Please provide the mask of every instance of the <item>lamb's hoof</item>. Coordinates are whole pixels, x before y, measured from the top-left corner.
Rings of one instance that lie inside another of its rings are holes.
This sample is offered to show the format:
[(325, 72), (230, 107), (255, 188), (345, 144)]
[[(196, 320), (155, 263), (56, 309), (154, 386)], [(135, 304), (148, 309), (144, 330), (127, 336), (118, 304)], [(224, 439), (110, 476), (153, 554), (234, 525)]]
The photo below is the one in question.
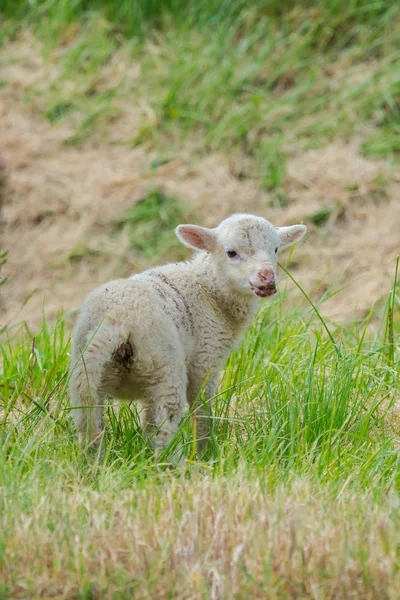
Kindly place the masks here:
[(180, 445), (171, 452), (166, 455), (165, 461), (161, 458), (166, 448), (155, 447), (154, 452), (156, 463), (159, 467), (165, 467), (169, 470), (174, 470), (178, 468), (186, 465), (187, 460), (183, 452), (182, 446)]
[(84, 435), (79, 435), (78, 437), (79, 445), (82, 451), (90, 456), (102, 455), (104, 452), (105, 440), (105, 436), (103, 431), (97, 435), (94, 439), (90, 440)]

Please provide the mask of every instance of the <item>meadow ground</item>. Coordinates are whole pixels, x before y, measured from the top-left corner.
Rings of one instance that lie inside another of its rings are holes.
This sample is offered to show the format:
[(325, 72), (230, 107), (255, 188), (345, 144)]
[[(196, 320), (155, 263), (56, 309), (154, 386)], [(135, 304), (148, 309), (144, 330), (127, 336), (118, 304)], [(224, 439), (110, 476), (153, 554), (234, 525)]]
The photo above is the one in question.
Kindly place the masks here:
[[(0, 172), (2, 272), (1, 289), (0, 474), (0, 598), (398, 598), (400, 593), (399, 314), (398, 268), (400, 204), (399, 7), (396, 2), (289, 2), (282, 9), (277, 2), (214, 2), (120, 3), (118, 12), (105, 2), (3, 2), (0, 8), (0, 151), (8, 163)], [(142, 438), (135, 406), (109, 404), (106, 454), (90, 461), (76, 447), (68, 403), (67, 368), (72, 315), (87, 290), (102, 282), (158, 262), (187, 256), (170, 233), (178, 222), (193, 220), (210, 226), (234, 211), (256, 212), (281, 225), (303, 220), (309, 228), (308, 238), (283, 263), (280, 297), (265, 305), (244, 342), (226, 364), (213, 410), (214, 435), (205, 460), (198, 461), (193, 453), (195, 432), (189, 414), (180, 426), (187, 458), (185, 465), (169, 470), (170, 447), (157, 467)]]

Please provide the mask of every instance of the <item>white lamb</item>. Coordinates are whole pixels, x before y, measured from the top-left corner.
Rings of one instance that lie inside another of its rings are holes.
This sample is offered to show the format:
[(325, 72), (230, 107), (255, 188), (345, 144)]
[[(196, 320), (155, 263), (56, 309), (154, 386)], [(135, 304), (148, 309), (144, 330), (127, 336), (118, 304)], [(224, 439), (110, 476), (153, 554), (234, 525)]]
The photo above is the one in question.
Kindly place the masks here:
[(303, 224), (277, 228), (262, 217), (238, 213), (226, 219), (215, 230), (193, 225), (179, 225), (174, 233), (185, 246), (197, 250), (191, 260), (150, 269), (131, 278), (111, 281), (89, 293), (82, 306), (73, 335), (71, 363), (70, 392), (74, 420), (80, 440), (98, 446), (103, 430), (103, 407), (106, 396), (124, 400), (140, 400), (144, 406), (144, 424), (152, 446), (159, 452), (167, 446), (176, 432), (186, 406), (196, 407), (198, 451), (209, 437), (209, 420), (204, 398), (208, 402), (215, 396), (219, 372), (224, 361), (243, 335), (262, 298), (276, 294), (277, 252), (302, 239), (307, 230)]

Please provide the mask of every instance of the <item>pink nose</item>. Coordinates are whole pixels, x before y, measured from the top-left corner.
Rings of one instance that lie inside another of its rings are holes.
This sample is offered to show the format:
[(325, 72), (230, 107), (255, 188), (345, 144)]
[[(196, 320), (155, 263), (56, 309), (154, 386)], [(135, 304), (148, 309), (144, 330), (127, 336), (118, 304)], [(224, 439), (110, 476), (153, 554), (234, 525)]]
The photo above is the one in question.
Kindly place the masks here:
[(259, 279), (263, 282), (263, 285), (274, 285), (275, 283), (275, 275), (272, 269), (266, 268), (259, 272), (258, 275)]

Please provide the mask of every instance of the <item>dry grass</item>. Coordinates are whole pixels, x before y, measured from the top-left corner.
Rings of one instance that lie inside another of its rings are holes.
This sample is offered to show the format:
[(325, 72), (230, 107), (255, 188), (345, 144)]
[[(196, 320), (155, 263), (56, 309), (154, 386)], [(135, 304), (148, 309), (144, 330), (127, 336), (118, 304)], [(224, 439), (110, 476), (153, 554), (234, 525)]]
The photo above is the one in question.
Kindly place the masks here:
[(105, 492), (73, 489), (68, 493), (58, 490), (49, 498), (29, 497), (29, 509), (13, 508), (13, 522), (7, 519), (8, 537), (1, 564), (3, 586), (11, 598), (147, 598), (216, 599), (229, 598), (358, 599), (397, 598), (400, 592), (398, 535), (399, 535), (399, 496), (390, 493), (380, 505), (375, 504), (370, 494), (360, 495), (323, 490), (302, 480), (294, 484), (270, 493), (267, 482), (247, 480), (246, 476), (215, 480), (195, 477), (191, 482), (172, 477), (161, 493), (157, 486), (141, 487), (115, 495)]

